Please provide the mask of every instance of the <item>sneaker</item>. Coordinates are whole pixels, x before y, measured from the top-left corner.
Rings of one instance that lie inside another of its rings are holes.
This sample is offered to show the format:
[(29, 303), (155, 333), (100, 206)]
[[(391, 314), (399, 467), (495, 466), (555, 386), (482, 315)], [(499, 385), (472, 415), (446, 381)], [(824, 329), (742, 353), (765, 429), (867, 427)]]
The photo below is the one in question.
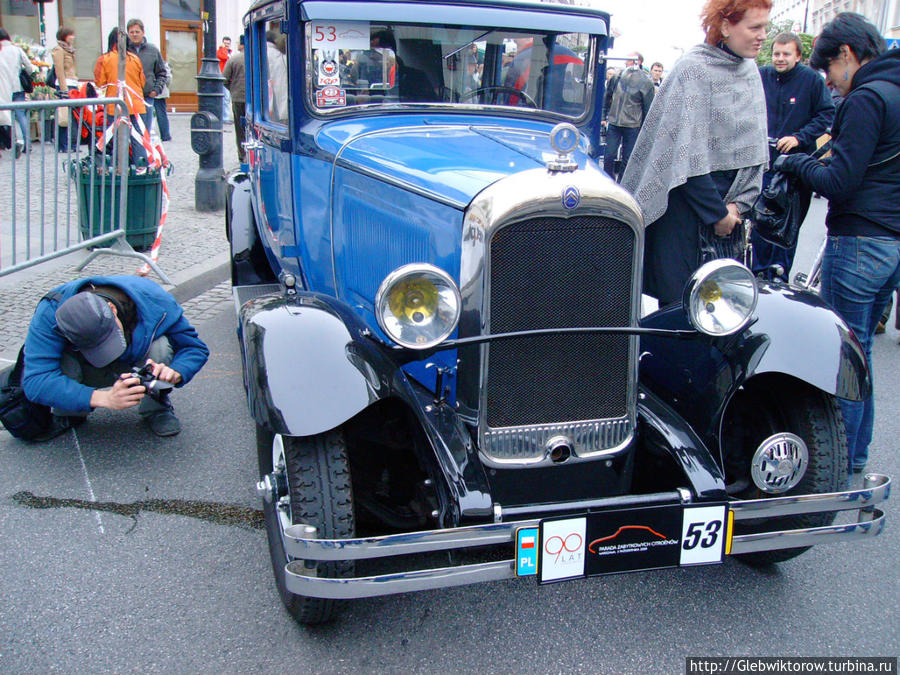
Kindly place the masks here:
[(158, 436), (164, 437), (177, 435), (181, 429), (180, 422), (170, 407), (150, 414), (144, 418), (153, 433)]

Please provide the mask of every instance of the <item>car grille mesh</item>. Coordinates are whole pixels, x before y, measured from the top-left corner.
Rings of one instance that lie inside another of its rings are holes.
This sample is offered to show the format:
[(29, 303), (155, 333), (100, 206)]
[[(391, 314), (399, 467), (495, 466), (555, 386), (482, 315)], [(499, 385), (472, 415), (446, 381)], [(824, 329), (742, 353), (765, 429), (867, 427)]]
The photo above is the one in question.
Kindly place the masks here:
[[(630, 325), (635, 236), (629, 225), (603, 217), (586, 216), (573, 218), (538, 218), (511, 224), (498, 230), (490, 241), (490, 330), (492, 334), (538, 329)], [(570, 334), (518, 338), (493, 342), (488, 346), (487, 397), (487, 427), (494, 428), (548, 424), (572, 421), (620, 418), (627, 414), (629, 362), (629, 336), (621, 335)]]

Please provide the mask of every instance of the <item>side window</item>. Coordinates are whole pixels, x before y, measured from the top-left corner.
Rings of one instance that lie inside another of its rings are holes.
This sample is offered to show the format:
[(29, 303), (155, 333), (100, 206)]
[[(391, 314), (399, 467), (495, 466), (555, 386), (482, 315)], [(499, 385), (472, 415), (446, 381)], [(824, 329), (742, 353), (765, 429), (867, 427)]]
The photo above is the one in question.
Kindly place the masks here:
[(265, 31), (262, 39), (258, 41), (259, 49), (257, 56), (264, 71), (261, 75), (261, 111), (263, 119), (273, 123), (287, 125), (289, 116), (288, 99), (287, 44), (287, 36), (282, 30), (282, 20), (277, 18), (267, 22), (264, 26)]

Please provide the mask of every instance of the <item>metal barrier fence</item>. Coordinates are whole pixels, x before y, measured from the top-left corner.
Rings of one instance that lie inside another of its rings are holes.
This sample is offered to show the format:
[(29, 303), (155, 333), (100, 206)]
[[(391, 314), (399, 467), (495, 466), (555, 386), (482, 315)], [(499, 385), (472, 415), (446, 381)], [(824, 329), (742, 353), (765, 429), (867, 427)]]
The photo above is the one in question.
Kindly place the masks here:
[[(94, 248), (93, 252), (78, 268), (83, 268), (98, 255), (133, 257), (149, 265), (164, 283), (170, 283), (165, 274), (148, 256), (135, 251), (126, 239), (125, 225), (128, 212), (128, 179), (129, 175), (128, 148), (120, 151), (120, 133), (106, 133), (110, 127), (116, 130), (118, 119), (130, 115), (125, 102), (119, 98), (76, 98), (70, 99), (0, 103), (0, 110), (9, 110), (11, 114), (11, 149), (0, 158), (0, 194), (8, 194), (8, 206), (0, 196), (0, 277), (82, 249)], [(17, 113), (24, 113), (26, 122), (24, 139), (17, 124)], [(68, 117), (68, 126), (59, 126), (60, 115)], [(36, 123), (36, 134), (31, 133)]]

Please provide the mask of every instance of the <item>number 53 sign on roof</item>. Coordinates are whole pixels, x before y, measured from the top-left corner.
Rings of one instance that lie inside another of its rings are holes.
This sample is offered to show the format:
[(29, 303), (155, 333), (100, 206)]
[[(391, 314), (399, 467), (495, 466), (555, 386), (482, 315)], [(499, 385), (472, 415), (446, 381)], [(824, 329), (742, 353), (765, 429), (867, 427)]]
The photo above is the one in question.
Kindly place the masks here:
[(316, 22), (311, 25), (312, 49), (326, 48), (330, 49), (359, 50), (365, 50), (370, 48), (370, 31), (368, 22), (333, 21), (335, 22)]

